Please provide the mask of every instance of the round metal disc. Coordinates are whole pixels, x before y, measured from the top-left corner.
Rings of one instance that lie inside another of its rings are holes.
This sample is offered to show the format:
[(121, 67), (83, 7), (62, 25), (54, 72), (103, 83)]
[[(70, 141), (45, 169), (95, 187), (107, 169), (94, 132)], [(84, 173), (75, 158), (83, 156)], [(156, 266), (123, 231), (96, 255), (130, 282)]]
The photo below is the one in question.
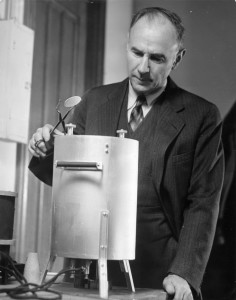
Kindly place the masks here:
[(64, 106), (69, 108), (74, 106), (78, 104), (81, 100), (81, 97), (77, 96), (73, 96), (65, 100), (64, 105)]

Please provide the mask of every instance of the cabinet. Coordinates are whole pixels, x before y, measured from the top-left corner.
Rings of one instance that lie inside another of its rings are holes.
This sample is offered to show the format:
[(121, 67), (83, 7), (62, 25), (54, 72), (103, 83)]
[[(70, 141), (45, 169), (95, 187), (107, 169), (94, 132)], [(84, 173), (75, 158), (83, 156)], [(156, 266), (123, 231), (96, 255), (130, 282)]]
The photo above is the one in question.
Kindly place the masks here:
[(28, 141), (28, 131), (30, 104), (31, 82), (33, 56), (34, 34), (33, 30), (32, 30), (13, 19), (0, 21), (0, 103), (0, 139), (8, 140), (26, 144)]

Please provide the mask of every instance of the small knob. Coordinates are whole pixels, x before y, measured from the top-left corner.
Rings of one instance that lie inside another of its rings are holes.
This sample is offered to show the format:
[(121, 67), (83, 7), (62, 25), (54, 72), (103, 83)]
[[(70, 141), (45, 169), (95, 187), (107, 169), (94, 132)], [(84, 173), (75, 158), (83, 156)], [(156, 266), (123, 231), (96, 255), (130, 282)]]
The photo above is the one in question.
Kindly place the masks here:
[(75, 127), (76, 129), (76, 125), (71, 123), (67, 124), (65, 126), (67, 129), (67, 135), (73, 135), (73, 131)]
[(127, 131), (123, 129), (119, 129), (121, 130), (117, 130), (118, 137), (121, 138), (125, 138), (125, 133), (126, 135)]

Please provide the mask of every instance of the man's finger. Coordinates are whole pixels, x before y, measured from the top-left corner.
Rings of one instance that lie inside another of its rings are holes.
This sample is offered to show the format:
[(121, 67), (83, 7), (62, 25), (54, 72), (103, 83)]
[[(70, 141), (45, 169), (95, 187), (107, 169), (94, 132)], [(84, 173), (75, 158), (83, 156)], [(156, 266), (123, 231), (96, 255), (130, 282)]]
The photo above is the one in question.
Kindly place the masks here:
[(165, 288), (166, 292), (171, 295), (175, 294), (175, 289), (173, 285), (171, 284), (167, 284)]
[[(174, 300), (184, 300), (184, 295), (183, 290), (180, 289), (176, 289), (175, 295), (173, 299)], [(187, 300), (186, 298), (185, 300)]]
[(47, 142), (50, 141), (51, 137), (52, 139), (51, 134), (52, 129), (53, 131), (53, 126), (49, 124), (45, 124), (47, 125), (43, 126), (42, 131), (42, 137), (46, 143)]
[(166, 278), (165, 278), (163, 282), (163, 286), (166, 291), (169, 295), (174, 295), (175, 293), (175, 288), (171, 281), (170, 281), (168, 277)]
[(184, 293), (183, 300), (193, 300), (193, 296), (191, 291), (187, 291)]
[(39, 156), (35, 151), (35, 148), (33, 147), (29, 144), (28, 149), (31, 154), (36, 157), (40, 157)]

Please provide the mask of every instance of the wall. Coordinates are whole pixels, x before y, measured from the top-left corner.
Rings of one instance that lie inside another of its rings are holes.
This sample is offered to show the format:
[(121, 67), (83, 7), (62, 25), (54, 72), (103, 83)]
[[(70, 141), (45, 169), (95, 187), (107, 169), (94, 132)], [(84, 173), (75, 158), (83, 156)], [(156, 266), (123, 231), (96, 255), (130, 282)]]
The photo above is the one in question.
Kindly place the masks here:
[(131, 17), (132, 11), (132, 0), (107, 0), (106, 13), (105, 45), (104, 62), (104, 84), (110, 83), (123, 80), (127, 76), (126, 59), (126, 50), (127, 34)]
[(16, 167), (16, 154), (17, 144), (14, 142), (7, 142), (3, 140), (0, 140), (0, 147), (1, 151), (0, 158), (0, 179), (1, 177), (0, 184), (0, 191), (9, 191), (13, 192), (15, 191), (15, 187)]
[(172, 76), (177, 83), (183, 87), (206, 98), (217, 105), (221, 112), (223, 117), (236, 99), (236, 86), (235, 82), (236, 74), (236, 60), (235, 56), (236, 42), (235, 30), (236, 26), (236, 2), (233, 0), (207, 0), (203, 1), (199, 0), (170, 0), (166, 1), (162, 0), (134, 0), (134, 12), (144, 7), (153, 6), (160, 6), (174, 11), (181, 16), (186, 29), (185, 44), (187, 51), (182, 63)]

